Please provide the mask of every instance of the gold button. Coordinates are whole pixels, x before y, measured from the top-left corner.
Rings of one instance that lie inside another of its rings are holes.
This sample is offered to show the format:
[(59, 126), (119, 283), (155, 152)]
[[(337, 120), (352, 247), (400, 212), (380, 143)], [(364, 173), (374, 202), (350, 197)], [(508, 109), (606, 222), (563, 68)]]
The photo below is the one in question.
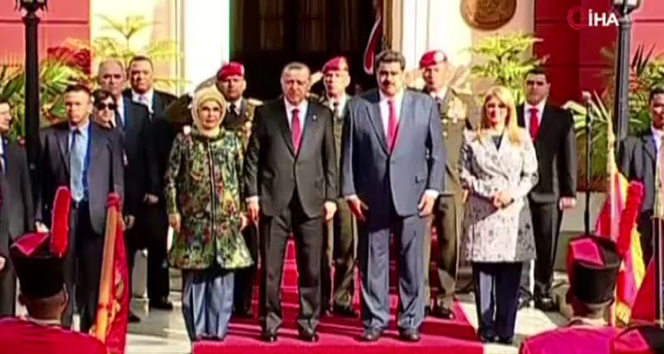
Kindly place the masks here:
[(442, 120), (443, 125), (444, 124), (448, 124), (449, 122), (449, 120), (445, 118), (443, 119)]
[(448, 133), (447, 131), (443, 131), (443, 137), (445, 137), (449, 134)]

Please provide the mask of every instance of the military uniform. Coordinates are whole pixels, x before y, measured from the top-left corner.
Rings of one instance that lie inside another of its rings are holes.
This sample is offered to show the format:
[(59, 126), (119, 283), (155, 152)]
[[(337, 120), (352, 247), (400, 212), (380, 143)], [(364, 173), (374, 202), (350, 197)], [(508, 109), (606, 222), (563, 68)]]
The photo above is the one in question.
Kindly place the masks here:
[[(325, 250), (323, 259), (321, 284), (322, 288), (322, 304), (323, 308), (329, 307), (332, 290), (331, 267), (335, 265), (333, 304), (335, 308), (351, 308), (354, 286), (354, 267), (356, 256), (356, 236), (354, 219), (346, 201), (341, 198), (337, 200), (337, 211), (332, 222), (325, 229)], [(337, 107), (325, 97), (321, 98), (319, 102), (332, 110), (334, 118), (334, 134), (337, 161), (337, 165), (340, 169), (341, 145), (341, 138), (343, 126), (343, 120), (350, 97), (346, 94), (343, 100), (342, 107)]]
[(448, 88), (444, 98), (434, 97), (438, 104), (443, 128), (442, 135), (446, 152), (446, 173), (444, 190), (437, 199), (434, 209), (434, 215), (430, 219), (426, 229), (424, 244), (425, 294), (425, 306), (430, 306), (431, 289), (429, 272), (431, 259), (432, 231), (431, 222), (436, 229), (438, 244), (438, 256), (436, 262), (436, 267), (439, 286), (434, 306), (449, 310), (452, 304), (458, 269), (458, 251), (463, 213), (463, 192), (460, 186), (458, 174), (458, 164), (464, 129), (475, 129), (479, 127), (480, 115), (472, 95), (458, 92)]

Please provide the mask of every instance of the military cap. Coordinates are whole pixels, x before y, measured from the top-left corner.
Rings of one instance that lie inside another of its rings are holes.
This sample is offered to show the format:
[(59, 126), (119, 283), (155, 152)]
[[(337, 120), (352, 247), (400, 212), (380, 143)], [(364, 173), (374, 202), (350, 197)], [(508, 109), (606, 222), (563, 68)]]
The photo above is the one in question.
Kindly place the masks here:
[(585, 235), (572, 240), (569, 244), (567, 258), (567, 269), (570, 285), (570, 289), (567, 295), (570, 303), (573, 297), (588, 305), (601, 305), (606, 304), (613, 300), (615, 287), (618, 273), (621, 264), (621, 260), (615, 243), (608, 238), (591, 235)]
[(216, 76), (217, 80), (220, 81), (226, 80), (229, 77), (233, 76), (237, 76), (244, 77), (245, 70), (243, 65), (238, 62), (230, 62), (223, 65), (219, 70)]
[(447, 61), (447, 56), (443, 51), (439, 50), (433, 50), (427, 52), (423, 54), (420, 60), (420, 68), (423, 69), (437, 64), (442, 63)]
[(341, 56), (340, 56), (333, 58), (324, 64), (323, 68), (322, 69), (323, 74), (325, 74), (329, 72), (330, 71), (348, 71), (349, 69), (348, 63), (345, 57)]

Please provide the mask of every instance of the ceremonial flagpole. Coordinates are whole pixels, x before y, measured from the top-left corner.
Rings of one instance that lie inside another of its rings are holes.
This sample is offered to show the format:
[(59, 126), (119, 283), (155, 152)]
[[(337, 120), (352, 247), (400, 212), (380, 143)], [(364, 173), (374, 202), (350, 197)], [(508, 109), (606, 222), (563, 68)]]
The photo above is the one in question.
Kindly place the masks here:
[(592, 160), (591, 157), (592, 124), (591, 111), (591, 94), (585, 91), (583, 93), (583, 98), (586, 107), (585, 128), (585, 138), (586, 160), (585, 179), (586, 185), (585, 205), (584, 218), (585, 235), (590, 235), (590, 203), (591, 165)]
[[(607, 172), (609, 177), (608, 190), (608, 194), (610, 210), (609, 233), (610, 239), (617, 243), (619, 229), (619, 215), (616, 215), (617, 203), (616, 187), (619, 187), (619, 181), (616, 180), (615, 175), (616, 170), (615, 155), (615, 134), (613, 130), (612, 118), (607, 119), (607, 145), (608, 150), (607, 155)], [(613, 327), (616, 323), (615, 309), (616, 303), (614, 302), (609, 308), (609, 325)]]

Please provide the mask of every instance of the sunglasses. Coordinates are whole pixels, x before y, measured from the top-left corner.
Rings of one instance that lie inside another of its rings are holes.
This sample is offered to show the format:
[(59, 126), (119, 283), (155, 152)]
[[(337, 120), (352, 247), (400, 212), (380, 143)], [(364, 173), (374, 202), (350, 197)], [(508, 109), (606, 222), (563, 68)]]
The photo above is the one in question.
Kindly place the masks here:
[(113, 111), (117, 109), (117, 105), (112, 103), (107, 104), (105, 103), (100, 103), (96, 105), (96, 108), (99, 110), (104, 110), (108, 108), (108, 109)]

